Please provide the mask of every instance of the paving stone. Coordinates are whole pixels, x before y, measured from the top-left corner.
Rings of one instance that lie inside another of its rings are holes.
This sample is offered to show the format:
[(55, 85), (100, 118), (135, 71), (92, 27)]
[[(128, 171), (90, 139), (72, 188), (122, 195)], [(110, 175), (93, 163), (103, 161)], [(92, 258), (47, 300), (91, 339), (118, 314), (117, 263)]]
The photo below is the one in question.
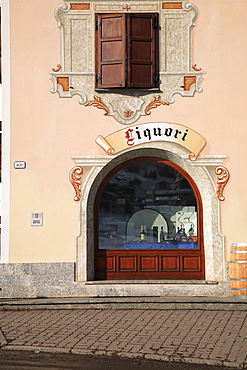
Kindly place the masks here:
[(95, 309), (53, 310), (39, 310), (26, 311), (0, 311), (0, 327), (8, 343), (6, 348), (14, 348), (27, 349), (42, 348), (42, 351), (69, 351), (80, 354), (118, 355), (128, 357), (142, 357), (168, 361), (181, 361), (202, 364), (229, 364), (224, 366), (240, 367), (247, 362), (247, 312), (241, 311), (228, 311), (180, 310), (135, 310), (131, 309), (121, 310), (114, 309), (110, 310)]

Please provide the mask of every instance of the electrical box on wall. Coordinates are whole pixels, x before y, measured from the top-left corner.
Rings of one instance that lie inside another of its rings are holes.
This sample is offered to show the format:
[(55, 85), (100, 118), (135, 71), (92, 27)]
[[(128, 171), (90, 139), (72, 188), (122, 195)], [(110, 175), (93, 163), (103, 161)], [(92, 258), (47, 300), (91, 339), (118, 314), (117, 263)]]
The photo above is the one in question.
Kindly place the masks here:
[(43, 212), (32, 212), (31, 215), (31, 226), (43, 226)]

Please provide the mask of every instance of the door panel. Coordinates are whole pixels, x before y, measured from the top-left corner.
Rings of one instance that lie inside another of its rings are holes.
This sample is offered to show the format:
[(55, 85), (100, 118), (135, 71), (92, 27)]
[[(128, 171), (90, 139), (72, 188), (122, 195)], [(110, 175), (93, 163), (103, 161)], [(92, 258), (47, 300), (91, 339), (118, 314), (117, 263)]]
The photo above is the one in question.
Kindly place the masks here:
[(120, 272), (129, 272), (127, 271), (136, 272), (137, 270), (137, 256), (120, 256), (117, 258), (116, 256), (117, 263), (118, 261), (117, 270)]
[(167, 272), (171, 272), (172, 271), (177, 272), (179, 271), (180, 261), (179, 255), (175, 256), (161, 256), (161, 271)]
[(183, 260), (183, 271), (200, 271), (201, 269), (200, 257), (198, 256), (182, 256)]
[(140, 272), (150, 272), (150, 271), (154, 272), (154, 271), (158, 272), (159, 270), (159, 261), (158, 256), (150, 256), (145, 255), (147, 256), (140, 256)]
[(97, 272), (101, 273), (105, 271), (110, 272), (116, 272), (116, 261), (115, 256), (99, 256), (101, 255), (97, 256), (96, 266)]
[(200, 251), (195, 252), (195, 255), (191, 255), (191, 251), (172, 251), (173, 255), (164, 255), (164, 251), (148, 251), (148, 256), (146, 251), (128, 251), (128, 255), (126, 255), (126, 251), (112, 250), (102, 250), (98, 252), (97, 259), (96, 279), (103, 280), (144, 280), (148, 279), (159, 280), (164, 280), (168, 279), (173, 280), (181, 279), (186, 280), (200, 280), (204, 279), (204, 272), (201, 253)]

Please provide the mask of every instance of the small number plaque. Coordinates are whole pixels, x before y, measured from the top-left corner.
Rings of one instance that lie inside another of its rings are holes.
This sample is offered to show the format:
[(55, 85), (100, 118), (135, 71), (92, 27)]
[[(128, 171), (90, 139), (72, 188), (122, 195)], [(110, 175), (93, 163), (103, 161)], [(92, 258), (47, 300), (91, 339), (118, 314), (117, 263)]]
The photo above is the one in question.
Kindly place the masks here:
[(22, 161), (15, 161), (14, 164), (14, 168), (17, 169), (25, 169), (26, 167), (26, 162)]

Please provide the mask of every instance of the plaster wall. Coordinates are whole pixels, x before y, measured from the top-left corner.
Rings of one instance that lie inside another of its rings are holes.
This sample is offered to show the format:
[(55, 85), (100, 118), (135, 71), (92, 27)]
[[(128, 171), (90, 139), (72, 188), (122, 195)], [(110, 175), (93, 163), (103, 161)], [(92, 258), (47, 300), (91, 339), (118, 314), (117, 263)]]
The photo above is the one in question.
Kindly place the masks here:
[[(2, 247), (9, 250), (9, 262), (15, 263), (42, 262), (75, 262), (75, 237), (79, 232), (78, 216), (79, 210), (78, 204), (73, 201), (74, 191), (68, 179), (69, 170), (75, 165), (71, 155), (96, 155), (105, 154), (94, 141), (99, 134), (105, 136), (124, 127), (113, 118), (104, 116), (102, 111), (93, 107), (85, 107), (78, 104), (79, 98), (63, 99), (49, 93), (52, 86), (48, 72), (60, 62), (60, 33), (54, 17), (54, 9), (63, 1), (53, 0), (48, 1), (34, 0), (10, 0), (10, 109), (9, 113), (10, 127), (10, 229), (9, 246), (7, 240)], [(240, 0), (194, 0), (193, 3), (198, 7), (199, 15), (193, 33), (193, 61), (206, 72), (202, 85), (204, 92), (186, 99), (176, 94), (174, 104), (153, 109), (150, 116), (142, 117), (137, 123), (154, 122), (172, 122), (185, 125), (196, 131), (208, 141), (202, 154), (216, 155), (227, 154), (228, 158), (224, 163), (230, 172), (231, 178), (225, 190), (226, 199), (221, 205), (221, 232), (225, 236), (226, 260), (228, 260), (231, 243), (247, 241), (247, 231), (245, 217), (245, 210), (247, 202), (246, 182), (247, 176), (245, 171), (247, 150), (246, 142), (247, 130), (246, 120), (247, 78), (245, 71), (247, 63), (247, 26), (246, 21), (247, 3)], [(43, 212), (44, 218), (43, 226), (31, 227), (31, 212)], [(25, 161), (28, 166), (23, 170), (13, 168), (13, 163), (20, 160)]]

